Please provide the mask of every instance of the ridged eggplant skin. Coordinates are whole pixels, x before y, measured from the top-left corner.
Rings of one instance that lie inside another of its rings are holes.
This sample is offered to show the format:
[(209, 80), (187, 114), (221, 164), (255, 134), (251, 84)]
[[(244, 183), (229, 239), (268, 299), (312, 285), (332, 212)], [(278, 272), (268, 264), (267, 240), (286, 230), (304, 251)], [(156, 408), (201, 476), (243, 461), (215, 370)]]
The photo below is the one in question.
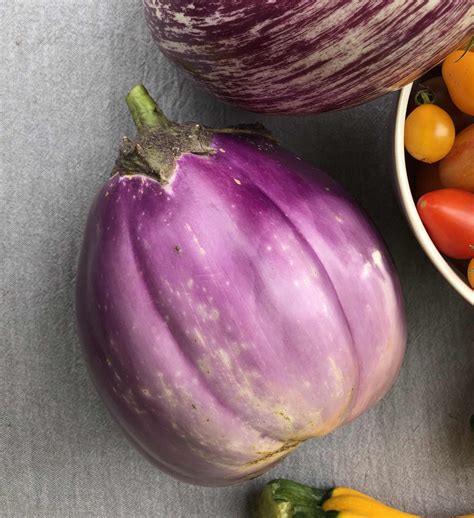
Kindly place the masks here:
[(128, 434), (165, 472), (190, 483), (213, 486), (233, 484), (266, 471), (306, 439), (323, 435), (350, 421), (381, 399), (395, 380), (403, 359), (406, 341), (406, 326), (400, 285), (391, 260), (377, 232), (355, 203), (324, 173), (264, 137), (215, 134), (210, 142), (215, 154), (208, 156), (185, 153), (178, 158), (171, 184), (164, 186), (154, 179), (141, 174), (112, 176), (99, 192), (90, 211), (77, 276), (77, 322), (90, 373), (104, 401)]
[(259, 112), (301, 114), (322, 112), (359, 104), (401, 87), (423, 74), (441, 61), (474, 30), (474, 0), (188, 0), (144, 0), (146, 18), (150, 29), (164, 54), (222, 99), (248, 110)]

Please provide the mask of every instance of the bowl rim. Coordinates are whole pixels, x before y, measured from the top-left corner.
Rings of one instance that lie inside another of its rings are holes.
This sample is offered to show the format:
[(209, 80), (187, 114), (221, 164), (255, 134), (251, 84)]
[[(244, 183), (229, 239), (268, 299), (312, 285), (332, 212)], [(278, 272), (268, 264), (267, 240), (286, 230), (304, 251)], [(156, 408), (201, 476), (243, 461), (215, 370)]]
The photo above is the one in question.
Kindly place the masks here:
[(405, 157), (404, 139), (405, 121), (411, 91), (414, 83), (410, 83), (400, 90), (397, 106), (395, 124), (394, 147), (395, 167), (396, 183), (402, 206), (410, 226), (419, 243), (436, 268), (459, 294), (468, 302), (474, 306), (474, 291), (466, 282), (452, 267), (438, 250), (432, 241), (419, 216), (409, 183)]

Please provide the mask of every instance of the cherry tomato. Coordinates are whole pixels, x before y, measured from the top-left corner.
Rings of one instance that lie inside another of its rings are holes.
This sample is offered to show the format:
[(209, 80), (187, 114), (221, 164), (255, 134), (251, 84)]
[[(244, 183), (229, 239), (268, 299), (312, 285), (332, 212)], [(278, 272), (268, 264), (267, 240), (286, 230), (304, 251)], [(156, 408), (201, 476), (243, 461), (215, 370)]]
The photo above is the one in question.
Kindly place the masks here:
[(461, 111), (470, 115), (474, 115), (474, 52), (461, 50), (456, 50), (447, 56), (442, 66), (442, 74), (451, 98), (454, 103)]
[(474, 290), (474, 259), (471, 259), (469, 263), (467, 272), (468, 280), (470, 285)]
[(428, 163), (433, 163), (439, 161), (447, 155), (453, 145), (455, 137), (455, 128), (452, 120), (448, 113), (441, 108), (433, 104), (422, 104), (413, 110), (408, 116), (405, 123), (405, 147), (409, 153), (411, 155), (418, 160)]
[(445, 110), (451, 117), (455, 126), (456, 132), (458, 132), (462, 130), (474, 121), (473, 117), (464, 113), (457, 108), (451, 99), (446, 84), (441, 76), (436, 76), (420, 82), (416, 87), (415, 100), (419, 102), (427, 98), (434, 104)]
[(472, 124), (456, 135), (454, 144), (448, 155), (439, 163), (440, 180), (444, 187), (449, 187), (458, 188), (472, 192), (474, 192), (474, 124)]
[(425, 194), (418, 200), (417, 205), (418, 212), (434, 244), (443, 254), (456, 259), (468, 259), (474, 257), (474, 194), (458, 189), (442, 189)]

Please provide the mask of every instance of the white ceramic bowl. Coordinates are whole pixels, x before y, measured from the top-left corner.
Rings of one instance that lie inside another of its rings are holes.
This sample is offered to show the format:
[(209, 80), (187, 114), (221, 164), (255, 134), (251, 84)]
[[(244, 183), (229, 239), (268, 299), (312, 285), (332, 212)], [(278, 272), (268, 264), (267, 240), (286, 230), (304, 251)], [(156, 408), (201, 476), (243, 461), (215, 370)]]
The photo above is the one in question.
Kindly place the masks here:
[(413, 84), (409, 84), (403, 88), (400, 92), (396, 115), (394, 144), (395, 166), (395, 176), (396, 184), (403, 209), (410, 225), (418, 241), (434, 265), (455, 290), (470, 303), (474, 306), (474, 291), (468, 284), (465, 275), (459, 271), (455, 264), (441, 254), (437, 249), (428, 234), (418, 214), (410, 186), (409, 177), (405, 160), (404, 137), (405, 122), (408, 104)]

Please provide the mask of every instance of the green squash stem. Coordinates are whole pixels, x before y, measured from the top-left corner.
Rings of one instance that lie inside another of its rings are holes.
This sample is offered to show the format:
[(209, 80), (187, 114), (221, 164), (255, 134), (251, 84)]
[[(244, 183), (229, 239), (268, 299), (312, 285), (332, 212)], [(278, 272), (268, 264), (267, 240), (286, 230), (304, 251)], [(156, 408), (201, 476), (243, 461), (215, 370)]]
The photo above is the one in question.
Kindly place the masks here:
[(256, 518), (327, 518), (327, 513), (324, 512), (321, 507), (325, 494), (322, 490), (298, 483), (290, 480), (280, 479), (276, 479), (266, 484), (258, 497), (256, 509)]

